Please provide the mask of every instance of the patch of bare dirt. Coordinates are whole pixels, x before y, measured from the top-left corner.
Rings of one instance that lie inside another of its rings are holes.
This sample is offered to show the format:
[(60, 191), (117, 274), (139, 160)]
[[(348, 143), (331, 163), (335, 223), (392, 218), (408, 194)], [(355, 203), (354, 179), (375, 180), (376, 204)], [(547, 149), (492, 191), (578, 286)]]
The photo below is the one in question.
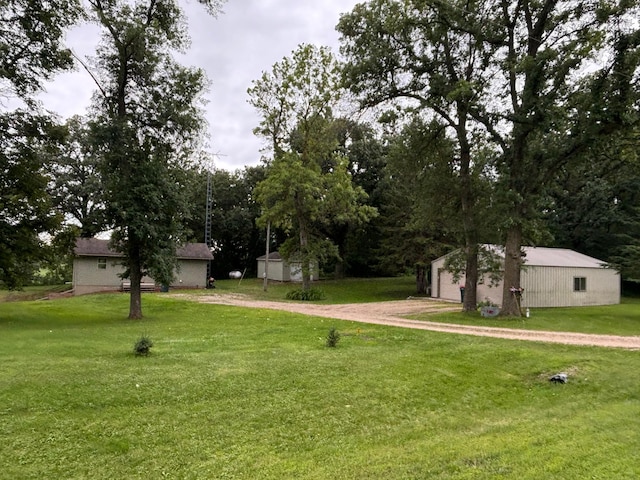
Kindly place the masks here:
[(287, 311), (308, 315), (366, 323), (461, 334), (530, 341), (630, 349), (640, 349), (640, 336), (599, 335), (565, 332), (538, 331), (504, 328), (450, 324), (420, 320), (413, 320), (402, 317), (419, 313), (434, 313), (446, 311), (456, 311), (460, 309), (460, 305), (427, 299), (414, 299), (369, 303), (328, 305), (283, 302), (257, 301), (238, 294), (218, 294), (200, 295), (172, 294), (172, 296), (189, 299), (197, 302)]

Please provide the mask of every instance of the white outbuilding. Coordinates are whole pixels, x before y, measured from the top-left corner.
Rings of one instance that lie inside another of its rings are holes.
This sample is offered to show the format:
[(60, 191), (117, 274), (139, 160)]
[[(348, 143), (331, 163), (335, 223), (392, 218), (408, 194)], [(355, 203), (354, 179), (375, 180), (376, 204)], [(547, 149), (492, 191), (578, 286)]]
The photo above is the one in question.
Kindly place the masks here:
[[(257, 278), (264, 278), (265, 270), (268, 270), (269, 280), (273, 280), (283, 282), (302, 282), (302, 266), (301, 262), (293, 262), (289, 263), (284, 260), (278, 251), (269, 253), (268, 268), (267, 265), (266, 254), (257, 258)], [(312, 265), (311, 272), (312, 279), (318, 279), (319, 270), (317, 263)]]
[[(603, 261), (568, 249), (540, 247), (523, 247), (524, 263), (521, 273), (521, 286), (524, 290), (521, 299), (521, 307), (553, 307), (606, 305), (620, 303), (621, 291), (621, 281), (619, 273), (614, 269), (607, 266)], [(445, 270), (445, 263), (450, 253), (433, 261), (431, 265), (432, 278), (431, 297), (461, 302), (460, 288), (465, 282), (464, 274), (455, 282), (453, 273)], [(487, 274), (482, 281), (477, 287), (477, 298), (479, 302), (488, 300), (498, 305), (502, 305), (503, 281), (493, 287)], [(502, 247), (484, 246), (499, 255), (504, 257)]]

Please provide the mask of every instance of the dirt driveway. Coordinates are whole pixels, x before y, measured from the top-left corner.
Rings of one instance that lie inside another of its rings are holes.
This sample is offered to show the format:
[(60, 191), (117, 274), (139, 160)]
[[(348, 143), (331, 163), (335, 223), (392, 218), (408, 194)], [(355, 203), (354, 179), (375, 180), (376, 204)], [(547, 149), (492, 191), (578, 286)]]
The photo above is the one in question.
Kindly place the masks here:
[(170, 294), (173, 296), (203, 303), (217, 304), (287, 311), (308, 315), (346, 320), (365, 323), (470, 335), (543, 342), (630, 349), (640, 349), (640, 336), (625, 336), (582, 334), (578, 333), (523, 330), (504, 328), (450, 324), (403, 318), (403, 316), (419, 313), (433, 313), (447, 311), (458, 311), (461, 305), (425, 299), (412, 299), (372, 303), (325, 305), (302, 303), (256, 301), (240, 295), (232, 294), (193, 295), (181, 294)]

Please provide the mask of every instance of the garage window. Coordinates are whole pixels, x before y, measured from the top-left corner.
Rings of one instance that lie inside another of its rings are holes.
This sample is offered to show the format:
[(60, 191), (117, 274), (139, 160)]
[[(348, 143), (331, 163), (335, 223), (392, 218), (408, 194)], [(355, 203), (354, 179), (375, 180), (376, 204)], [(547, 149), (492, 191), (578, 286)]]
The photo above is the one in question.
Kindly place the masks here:
[(100, 269), (106, 269), (107, 263), (107, 259), (105, 258), (98, 258), (97, 261), (97, 268)]
[(574, 291), (579, 292), (586, 291), (586, 277), (574, 277)]

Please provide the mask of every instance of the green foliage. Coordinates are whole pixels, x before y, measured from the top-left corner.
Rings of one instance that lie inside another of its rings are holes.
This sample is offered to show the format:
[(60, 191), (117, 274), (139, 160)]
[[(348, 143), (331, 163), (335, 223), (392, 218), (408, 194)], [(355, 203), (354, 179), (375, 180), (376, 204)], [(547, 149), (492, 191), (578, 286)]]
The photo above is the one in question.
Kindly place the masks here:
[(106, 216), (104, 200), (104, 185), (99, 171), (100, 159), (93, 136), (86, 119), (76, 116), (67, 121), (68, 136), (64, 144), (52, 159), (49, 169), (52, 180), (50, 187), (54, 204), (59, 212), (64, 216), (67, 223), (73, 219), (80, 227), (77, 235), (84, 237), (94, 237), (98, 234), (107, 230), (109, 226)]
[(290, 300), (303, 301), (319, 301), (325, 299), (325, 294), (323, 290), (316, 288), (310, 288), (308, 289), (300, 288), (287, 292), (286, 298)]
[(267, 177), (255, 187), (255, 196), (263, 211), (258, 221), (261, 226), (269, 223), (289, 233), (288, 242), (280, 252), (287, 261), (294, 256), (302, 265), (303, 288), (310, 288), (310, 266), (325, 257), (337, 256), (337, 248), (324, 248), (330, 240), (327, 233), (332, 226), (364, 223), (377, 214), (375, 208), (365, 204), (366, 194), (362, 188), (353, 185), (346, 158), (341, 151), (333, 111), (339, 104), (341, 92), (336, 60), (327, 48), (317, 48), (310, 45), (301, 45), (291, 56), (275, 64), (270, 73), (265, 73), (249, 87), (250, 102), (263, 118), (254, 133), (269, 140), (274, 159), (268, 164)]
[(137, 340), (134, 345), (134, 351), (135, 355), (140, 356), (146, 356), (150, 354), (150, 349), (155, 345), (148, 335), (141, 335)]
[[(51, 79), (56, 72), (73, 68), (71, 52), (63, 46), (65, 30), (74, 24), (81, 15), (81, 3), (76, 0), (57, 0), (49, 2), (38, 2), (18, 0), (5, 0), (0, 5), (0, 78), (4, 89), (9, 85), (12, 92), (28, 101), (33, 93), (41, 89), (44, 81)], [(8, 130), (0, 130), (3, 134)]]
[(82, 10), (78, 0), (59, 0), (47, 2), (14, 0), (0, 2), (0, 89), (2, 98), (18, 96), (29, 108), (5, 112), (5, 101), (0, 102), (0, 282), (13, 289), (20, 289), (37, 269), (42, 248), (40, 234), (53, 233), (60, 220), (54, 213), (47, 190), (47, 159), (54, 155), (64, 133), (48, 115), (38, 111), (36, 102), (33, 97), (53, 75), (73, 67), (71, 52), (63, 46), (65, 30), (77, 21)]
[(46, 191), (48, 180), (45, 167), (45, 159), (56, 151), (59, 143), (64, 137), (64, 132), (46, 116), (32, 114), (25, 111), (16, 111), (9, 114), (0, 114), (0, 279), (10, 288), (20, 288), (37, 268), (42, 252), (40, 233), (52, 233), (59, 224), (60, 220), (52, 206), (50, 197)]
[(339, 341), (341, 337), (340, 333), (337, 331), (335, 327), (332, 327), (329, 331), (326, 338), (326, 346), (330, 348), (336, 348)]
[[(255, 220), (260, 214), (260, 209), (252, 195), (255, 185), (265, 177), (265, 166), (255, 166), (232, 172), (216, 169), (210, 173), (212, 195), (211, 204), (211, 222), (212, 226), (211, 237), (215, 249), (214, 254), (216, 260), (212, 264), (214, 278), (225, 278), (230, 271), (247, 269), (247, 276), (256, 274), (256, 258), (264, 254), (265, 240), (263, 231), (256, 226)], [(194, 241), (203, 242), (203, 235), (207, 179), (208, 173), (195, 168), (190, 170), (189, 186), (184, 193), (188, 196), (191, 209), (189, 222), (190, 238)]]
[(497, 307), (498, 305), (491, 301), (491, 300), (487, 298), (483, 301), (481, 301), (477, 303), (477, 309), (481, 309), (483, 307)]

